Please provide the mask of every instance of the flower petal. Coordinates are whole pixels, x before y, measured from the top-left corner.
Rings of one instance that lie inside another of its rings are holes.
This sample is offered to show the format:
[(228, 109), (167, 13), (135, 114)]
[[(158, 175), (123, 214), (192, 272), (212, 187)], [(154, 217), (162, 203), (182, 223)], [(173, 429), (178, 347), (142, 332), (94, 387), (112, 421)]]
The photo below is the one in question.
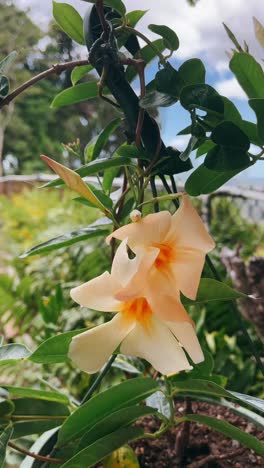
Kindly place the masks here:
[(215, 247), (215, 243), (207, 231), (201, 218), (193, 206), (188, 196), (183, 195), (180, 207), (172, 217), (172, 222), (170, 231), (167, 237), (168, 240), (173, 238), (179, 247), (183, 246), (200, 250), (205, 253), (209, 252)]
[(192, 369), (188, 361), (184, 352), (171, 332), (168, 327), (161, 322), (155, 319), (151, 320), (151, 327), (146, 330), (138, 322), (135, 327), (127, 336), (122, 343), (121, 348), (121, 352), (128, 355), (145, 359), (158, 371), (165, 375), (175, 373), (184, 370), (188, 370)]
[(116, 238), (120, 240), (128, 239), (128, 245), (132, 250), (138, 246), (158, 244), (162, 242), (169, 231), (171, 224), (172, 215), (167, 211), (163, 211), (154, 214), (150, 214), (140, 220), (140, 221), (123, 226), (115, 231), (105, 239), (108, 244), (112, 237)]
[(107, 271), (101, 275), (71, 290), (70, 294), (73, 300), (82, 306), (84, 306), (95, 310), (102, 311), (111, 312), (118, 311), (120, 307), (120, 302), (114, 298), (115, 294), (122, 287)]
[[(175, 289), (175, 294), (170, 296), (170, 295), (159, 294), (158, 290), (154, 287), (154, 291), (148, 290), (146, 293), (146, 297), (150, 305), (153, 312), (157, 318), (164, 321), (181, 322), (188, 322), (192, 324), (194, 323), (183, 306), (180, 301), (179, 293)], [(173, 294), (173, 291), (170, 292)]]
[(74, 337), (71, 342), (68, 355), (77, 366), (84, 371), (90, 374), (99, 371), (106, 362), (110, 356), (115, 350), (130, 331), (134, 327), (134, 323), (124, 320), (121, 314), (117, 314), (111, 321), (80, 334)]
[(177, 256), (176, 260), (171, 267), (173, 281), (177, 287), (184, 295), (190, 299), (195, 300), (205, 260), (205, 254), (198, 250), (186, 249), (182, 248), (177, 251)]
[(190, 323), (184, 322), (179, 323), (171, 322), (167, 322), (167, 324), (170, 329), (187, 352), (191, 358), (194, 363), (199, 363), (204, 361), (204, 357), (203, 352), (199, 343), (194, 327)]

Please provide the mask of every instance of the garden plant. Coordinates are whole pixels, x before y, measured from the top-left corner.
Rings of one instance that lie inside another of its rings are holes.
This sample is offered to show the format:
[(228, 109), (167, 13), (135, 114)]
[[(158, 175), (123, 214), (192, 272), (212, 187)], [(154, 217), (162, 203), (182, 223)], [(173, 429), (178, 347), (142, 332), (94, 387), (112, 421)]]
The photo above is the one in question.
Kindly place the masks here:
[[(16, 337), (13, 343), (0, 342), (0, 367), (15, 365), (18, 384), (6, 385), (1, 377), (0, 400), (0, 467), (5, 466), (6, 452), (14, 451), (23, 455), (22, 468), (60, 466), (64, 467), (115, 466), (140, 466), (130, 444), (134, 447), (138, 440), (155, 440), (177, 427), (175, 466), (184, 466), (189, 437), (190, 423), (194, 422), (223, 434), (260, 456), (264, 456), (264, 444), (259, 438), (222, 419), (196, 412), (192, 406), (193, 399), (236, 409), (240, 415), (264, 431), (264, 404), (261, 398), (228, 388), (237, 385), (234, 362), (230, 382), (221, 373), (222, 355), (215, 353), (216, 373), (210, 347), (200, 332), (208, 308), (213, 321), (218, 311), (228, 310), (229, 318), (226, 326), (239, 331), (249, 355), (251, 369), (261, 377), (264, 369), (259, 341), (240, 315), (236, 302), (249, 296), (234, 289), (226, 280), (215, 254), (218, 240), (208, 229), (199, 212), (196, 197), (212, 193), (236, 175), (264, 159), (264, 72), (245, 44), (241, 46), (229, 28), (224, 25), (234, 47), (230, 59), (230, 69), (249, 99), (248, 103), (256, 115), (256, 123), (244, 120), (233, 103), (206, 83), (206, 69), (200, 58), (189, 58), (176, 70), (170, 60), (180, 46), (177, 34), (165, 25), (150, 24), (148, 29), (158, 36), (152, 42), (136, 25), (148, 11), (144, 10), (127, 11), (122, 0), (87, 0), (87, 12), (83, 19), (70, 4), (53, 2), (53, 16), (58, 25), (73, 41), (88, 48), (83, 59), (57, 64), (11, 91), (8, 73), (16, 63), (17, 51), (12, 51), (0, 64), (0, 107), (3, 111), (21, 94), (48, 76), (70, 70), (72, 85), (55, 96), (50, 106), (56, 110), (67, 106), (96, 98), (112, 109), (114, 117), (85, 148), (78, 168), (73, 170), (56, 161), (53, 155), (41, 155), (42, 161), (59, 176), (41, 188), (46, 200), (28, 194), (30, 210), (34, 204), (51, 213), (56, 187), (76, 193), (73, 201), (67, 193), (52, 221), (64, 223), (67, 216), (77, 223), (85, 216), (90, 224), (63, 234), (46, 240), (47, 225), (27, 226), (28, 232), (36, 231), (41, 243), (26, 249), (20, 256), (26, 267), (16, 265), (19, 280), (9, 297), (9, 312), (0, 304), (0, 316), (14, 320), (34, 338), (28, 345)], [(180, 132), (190, 138), (184, 152), (165, 145), (157, 120), (157, 108), (171, 106), (176, 103), (189, 113), (189, 126)], [(158, 64), (155, 79), (146, 83), (145, 69), (154, 58)], [(19, 373), (19, 369), (32, 369), (42, 376), (37, 384)], [(39, 315), (27, 322), (27, 310), (31, 306), (41, 317), (46, 329), (39, 332)], [(174, 176), (183, 173), (188, 175), (183, 191), (178, 191)], [(140, 423), (145, 417), (159, 423), (155, 431), (146, 430)], [(19, 196), (16, 216), (22, 220), (16, 230), (19, 237), (26, 206), (19, 207)], [(256, 21), (256, 36), (264, 46), (264, 28)], [(66, 376), (63, 389), (52, 381), (64, 372)], [(202, 162), (194, 171), (191, 160), (194, 150)], [(179, 417), (175, 412), (176, 402), (184, 402), (185, 409)], [(13, 289), (7, 277), (0, 278), (0, 292), (6, 286)], [(104, 150), (111, 140), (117, 143), (110, 155)], [(61, 270), (60, 286), (53, 283), (57, 270)], [(78, 157), (81, 151), (77, 143), (69, 149)], [(215, 208), (211, 225), (213, 234), (218, 217)], [(25, 446), (24, 439), (31, 436), (32, 447)], [(87, 182), (86, 176), (95, 176), (96, 183)], [(258, 148), (258, 154), (251, 153), (251, 144)], [(134, 79), (139, 84), (139, 94), (135, 92)], [(244, 223), (245, 239), (250, 230)], [(252, 232), (250, 249), (255, 248)], [(51, 297), (40, 300), (47, 292)], [(29, 279), (33, 270), (36, 279)], [(118, 130), (119, 138), (112, 139)]]

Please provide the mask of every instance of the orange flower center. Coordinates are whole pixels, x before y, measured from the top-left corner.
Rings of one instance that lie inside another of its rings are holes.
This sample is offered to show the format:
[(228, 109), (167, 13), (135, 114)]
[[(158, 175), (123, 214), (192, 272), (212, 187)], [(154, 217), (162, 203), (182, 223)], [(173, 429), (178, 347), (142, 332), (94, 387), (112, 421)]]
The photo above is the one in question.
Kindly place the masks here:
[(135, 299), (131, 301), (124, 302), (122, 305), (121, 313), (123, 313), (126, 319), (129, 320), (133, 321), (135, 320), (139, 322), (142, 326), (147, 327), (150, 319), (152, 315), (152, 311), (150, 306), (146, 299), (144, 297), (140, 297)]
[(155, 261), (154, 265), (155, 265), (157, 269), (161, 270), (165, 270), (168, 268), (168, 264), (174, 261), (175, 259), (175, 254), (173, 249), (171, 246), (162, 244), (158, 244), (154, 246), (160, 249), (160, 250), (159, 254)]

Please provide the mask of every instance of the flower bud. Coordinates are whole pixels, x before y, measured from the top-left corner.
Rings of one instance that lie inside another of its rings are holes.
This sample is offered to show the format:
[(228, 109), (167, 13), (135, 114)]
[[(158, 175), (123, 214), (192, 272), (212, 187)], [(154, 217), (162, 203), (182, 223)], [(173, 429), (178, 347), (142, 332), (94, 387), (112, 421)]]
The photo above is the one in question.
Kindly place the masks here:
[(137, 209), (133, 210), (130, 214), (130, 218), (133, 223), (136, 223), (140, 221), (142, 216), (142, 213), (138, 210)]

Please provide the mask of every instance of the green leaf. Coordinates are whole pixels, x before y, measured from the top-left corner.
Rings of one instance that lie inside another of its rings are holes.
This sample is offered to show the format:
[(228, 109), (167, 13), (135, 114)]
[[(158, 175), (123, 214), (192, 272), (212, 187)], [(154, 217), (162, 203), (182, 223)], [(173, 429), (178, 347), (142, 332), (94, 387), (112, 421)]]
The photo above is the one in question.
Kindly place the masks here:
[(170, 175), (172, 175), (188, 171), (192, 168), (192, 164), (190, 159), (185, 160), (187, 161), (182, 161), (180, 158), (180, 152), (171, 147), (167, 147), (163, 158), (155, 168), (159, 174)]
[(264, 98), (255, 98), (249, 100), (249, 104), (254, 111), (256, 115), (257, 119), (257, 126), (258, 136), (261, 142), (261, 144), (264, 144)]
[(214, 362), (213, 357), (211, 353), (205, 349), (203, 349), (204, 357), (204, 361), (198, 364), (196, 364), (189, 374), (191, 378), (197, 378), (201, 379), (203, 377), (207, 377), (209, 381), (214, 368)]
[(44, 400), (51, 401), (68, 404), (69, 400), (67, 396), (61, 393), (52, 391), (45, 391), (36, 389), (20, 387), (8, 386), (3, 386), (9, 393), (11, 396), (18, 397), (24, 397), (35, 398)]
[(101, 131), (101, 132), (97, 138), (93, 148), (92, 156), (91, 160), (97, 159), (99, 156), (102, 150), (106, 144), (108, 142), (109, 138), (121, 124), (122, 122), (121, 118), (117, 118), (113, 120)]
[[(97, 197), (104, 205), (106, 207), (111, 210), (113, 206), (113, 202), (111, 198), (106, 195), (102, 190), (93, 189), (94, 192)], [(96, 208), (96, 206), (94, 205), (86, 199), (82, 197), (78, 197), (73, 199), (73, 201), (75, 201), (84, 205), (94, 208)]]
[(15, 360), (27, 358), (31, 353), (26, 346), (19, 344), (9, 344), (4, 346), (0, 347), (0, 365), (9, 363)]
[(151, 31), (159, 35), (163, 38), (166, 48), (172, 51), (176, 51), (179, 47), (179, 40), (177, 35), (172, 29), (165, 25), (160, 25), (150, 24), (148, 27)]
[(0, 403), (0, 416), (1, 418), (6, 416), (10, 416), (13, 412), (15, 407), (13, 402), (10, 400), (7, 399), (1, 402)]
[(96, 424), (87, 432), (83, 436), (80, 441), (78, 446), (78, 450), (81, 450), (86, 447), (92, 444), (97, 440), (117, 430), (122, 427), (128, 426), (136, 421), (137, 419), (146, 415), (154, 414), (156, 411), (156, 409), (145, 406), (134, 406), (130, 407), (124, 408), (110, 414), (104, 418)]
[(240, 127), (248, 137), (252, 143), (258, 146), (262, 146), (262, 140), (259, 138), (257, 125), (252, 122), (246, 121), (247, 120), (242, 120), (242, 121), (239, 125)]
[(53, 0), (53, 16), (59, 26), (68, 36), (79, 44), (84, 45), (85, 43), (83, 35), (83, 22), (81, 17), (77, 11), (70, 5), (66, 3), (58, 3)]
[(145, 109), (147, 109), (155, 107), (168, 107), (172, 105), (176, 102), (177, 102), (177, 98), (171, 96), (167, 94), (156, 91), (152, 91), (147, 93), (144, 97), (140, 99), (140, 106)]
[(174, 98), (174, 103), (178, 100), (181, 90), (185, 84), (180, 76), (179, 72), (172, 67), (168, 62), (162, 70), (158, 71), (155, 77), (155, 82), (156, 90), (161, 93), (164, 93)]
[(211, 193), (223, 185), (229, 180), (244, 169), (240, 169), (231, 171), (222, 171), (224, 172), (210, 170), (203, 164), (194, 170), (187, 180), (185, 184), (185, 189), (189, 195), (194, 196)]
[(221, 397), (234, 399), (234, 396), (232, 395), (226, 390), (210, 380), (192, 378), (187, 376), (176, 375), (171, 377), (172, 386), (175, 393), (176, 394), (182, 393), (186, 393), (196, 395), (194, 394), (200, 395), (198, 394), (210, 395), (221, 398)]
[[(30, 448), (29, 452), (44, 456), (48, 456), (54, 447), (56, 441), (58, 429), (54, 428), (40, 435)], [(33, 458), (27, 455), (20, 464), (20, 468), (40, 468), (42, 463)]]
[(118, 368), (125, 372), (131, 373), (134, 374), (140, 374), (143, 372), (137, 368), (127, 360), (129, 359), (127, 358), (121, 354), (119, 355), (118, 355), (114, 362), (113, 361), (112, 367)]
[(190, 414), (182, 418), (181, 417), (182, 421), (191, 421), (199, 423), (207, 426), (239, 442), (250, 449), (255, 451), (258, 455), (264, 455), (264, 444), (260, 441), (254, 436), (243, 431), (242, 431), (233, 425), (225, 421), (221, 420), (211, 417), (202, 415), (194, 414)]
[(73, 86), (82, 78), (92, 70), (93, 70), (93, 66), (91, 65), (80, 65), (82, 66), (77, 66), (72, 70), (71, 75), (71, 81)]
[(4, 468), (5, 464), (6, 451), (8, 444), (13, 432), (13, 428), (11, 424), (10, 424), (1, 432), (0, 437), (0, 468)]
[(143, 150), (139, 150), (135, 145), (131, 144), (130, 145), (125, 143), (126, 144), (121, 145), (116, 151), (116, 153), (120, 156), (124, 158), (133, 159), (148, 160), (148, 156), (145, 154)]
[(253, 397), (251, 395), (243, 394), (237, 392), (229, 391), (230, 394), (237, 398), (244, 403), (264, 413), (264, 400), (259, 398)]
[(235, 53), (232, 58), (229, 65), (231, 70), (235, 75), (239, 83), (249, 98), (264, 98), (264, 73), (261, 66), (250, 54), (243, 52), (239, 53)]
[[(117, 158), (101, 158), (97, 160), (91, 162), (81, 167), (75, 171), (78, 174), (82, 177), (84, 177), (96, 174), (110, 168), (117, 167), (131, 166), (134, 167), (130, 160), (124, 157)], [(44, 185), (43, 187), (50, 187), (63, 185), (65, 183), (59, 178), (55, 180)]]
[(248, 167), (250, 160), (247, 152), (250, 146), (250, 141), (246, 134), (236, 125), (232, 122), (224, 121), (216, 126), (211, 135), (212, 141), (218, 145), (211, 149), (208, 153), (204, 161), (205, 166), (209, 169), (220, 171), (231, 171)]
[(206, 71), (203, 63), (200, 59), (194, 58), (195, 59), (190, 59), (186, 61), (180, 66), (178, 71), (180, 79), (184, 82), (185, 86), (196, 84), (201, 84), (205, 82), (205, 77)]
[(197, 158), (208, 152), (210, 150), (215, 147), (215, 143), (210, 139), (207, 139), (201, 144), (197, 150), (196, 154), (196, 158)]
[(148, 11), (149, 10), (134, 10), (126, 14), (126, 20), (129, 26), (133, 28), (134, 28), (139, 21)]
[(223, 25), (228, 36), (238, 50), (242, 52), (243, 50), (236, 37), (229, 27), (224, 23), (223, 24)]
[[(104, 0), (104, 5), (112, 8), (119, 13), (122, 17), (124, 16), (126, 12), (126, 8), (124, 4), (121, 0)], [(96, 0), (83, 0), (86, 1), (89, 3), (91, 3), (95, 4), (96, 2)]]
[(149, 378), (136, 378), (128, 380), (105, 391), (98, 394), (75, 411), (63, 425), (59, 433), (58, 444), (61, 445), (72, 439), (79, 438), (94, 425), (111, 413), (120, 409), (131, 406), (138, 403), (144, 399), (158, 388), (158, 383)]
[(9, 93), (9, 82), (8, 78), (4, 75), (0, 75), (0, 100), (6, 97)]
[(34, 362), (43, 364), (50, 363), (59, 363), (71, 361), (68, 357), (68, 351), (70, 343), (73, 337), (87, 330), (88, 329), (80, 329), (63, 333), (56, 336), (50, 338), (41, 344), (31, 355), (29, 359)]
[(154, 408), (160, 413), (168, 419), (170, 419), (171, 415), (171, 411), (170, 404), (168, 399), (163, 392), (159, 391), (158, 391), (150, 395), (146, 400), (146, 404), (151, 407)]
[(203, 110), (207, 110), (212, 111), (219, 113), (224, 113), (224, 104), (220, 96), (215, 89), (208, 85), (204, 84), (186, 85), (182, 90), (180, 96), (180, 101), (183, 107), (188, 110), (192, 107), (197, 107)]
[(127, 428), (122, 428), (98, 440), (91, 445), (81, 451), (61, 466), (64, 468), (72, 468), (83, 467), (88, 468), (93, 466), (102, 459), (114, 451), (128, 442), (143, 436), (144, 432), (143, 428), (137, 427), (131, 427)]
[(18, 55), (19, 54), (15, 51), (13, 51), (8, 55), (1, 61), (0, 62), (0, 74), (7, 73), (11, 65)]
[(98, 86), (96, 81), (89, 81), (89, 82), (78, 84), (70, 88), (68, 88), (56, 95), (54, 99), (51, 104), (51, 108), (59, 108), (65, 106), (71, 105), (76, 103), (92, 99), (98, 97)]
[(21, 255), (20, 254), (20, 258), (24, 258), (35, 255), (45, 253), (65, 247), (84, 240), (93, 239), (94, 237), (103, 236), (107, 235), (110, 232), (106, 229), (97, 229), (93, 227), (89, 226), (67, 234), (64, 234), (33, 247)]
[[(156, 53), (150, 45), (147, 45), (140, 49), (140, 58), (141, 58), (148, 64), (157, 57)], [(135, 67), (131, 65), (127, 67), (126, 72), (126, 77), (127, 81), (131, 82), (132, 80), (136, 78), (137, 74)], [(165, 45), (163, 39), (158, 39), (152, 42), (152, 43), (159, 52), (161, 53), (165, 50)]]

